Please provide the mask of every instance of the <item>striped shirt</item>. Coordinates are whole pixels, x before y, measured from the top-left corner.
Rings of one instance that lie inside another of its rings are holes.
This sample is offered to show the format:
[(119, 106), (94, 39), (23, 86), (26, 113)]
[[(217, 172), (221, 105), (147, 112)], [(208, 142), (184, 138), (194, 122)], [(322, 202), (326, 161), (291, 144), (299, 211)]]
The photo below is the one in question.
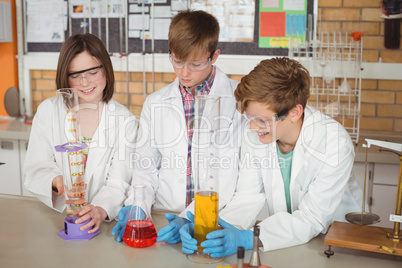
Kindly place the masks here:
[[(191, 203), (194, 197), (194, 183), (192, 175), (191, 150), (191, 146), (193, 133), (194, 105), (194, 97), (191, 92), (190, 89), (180, 84), (180, 90), (182, 97), (183, 104), (186, 123), (188, 142), (187, 168), (187, 180), (186, 203), (186, 207)], [(213, 84), (216, 73), (216, 67), (212, 65), (212, 70), (210, 74), (204, 82), (199, 85), (195, 89), (195, 95), (209, 95), (210, 91)]]

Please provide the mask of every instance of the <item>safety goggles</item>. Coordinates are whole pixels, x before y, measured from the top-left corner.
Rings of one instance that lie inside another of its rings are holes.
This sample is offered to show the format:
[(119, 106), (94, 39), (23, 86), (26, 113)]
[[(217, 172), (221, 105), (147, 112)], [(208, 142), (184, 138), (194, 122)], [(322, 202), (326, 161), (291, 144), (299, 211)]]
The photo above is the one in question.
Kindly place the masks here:
[(184, 62), (176, 58), (172, 55), (170, 49), (169, 51), (169, 59), (172, 64), (175, 68), (181, 69), (185, 67), (183, 66), (187, 66), (188, 69), (192, 71), (199, 71), (203, 70), (208, 67), (212, 60), (213, 54), (214, 56), (215, 51), (212, 52), (209, 58), (208, 58), (204, 60), (192, 61)]
[(68, 74), (68, 77), (70, 86), (75, 86), (82, 85), (82, 79), (85, 78), (89, 84), (90, 83), (95, 82), (103, 77), (103, 74), (102, 69), (103, 65), (99, 65), (99, 66), (71, 73)]
[(246, 119), (248, 123), (253, 122), (258, 126), (261, 128), (266, 128), (270, 127), (275, 123), (285, 118), (288, 112), (288, 109), (285, 109), (279, 113), (275, 114), (270, 118), (267, 118), (263, 116), (258, 115), (254, 116), (249, 115), (245, 112), (244, 111), (243, 115)]

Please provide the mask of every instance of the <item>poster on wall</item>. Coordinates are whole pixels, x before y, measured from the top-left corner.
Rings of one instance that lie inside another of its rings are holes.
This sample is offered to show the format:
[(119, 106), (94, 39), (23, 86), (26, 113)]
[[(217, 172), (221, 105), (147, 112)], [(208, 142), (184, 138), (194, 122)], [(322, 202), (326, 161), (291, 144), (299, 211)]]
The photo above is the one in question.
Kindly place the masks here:
[(305, 38), (307, 11), (307, 0), (263, 0), (259, 2), (259, 15), (260, 20), (259, 35), (259, 48), (287, 48), (289, 43), (289, 37), (292, 35), (302, 43)]
[(103, 18), (115, 18), (124, 17), (124, 1), (120, 0), (99, 1), (77, 0), (70, 0), (69, 3), (71, 18), (87, 18), (91, 15), (92, 18), (98, 17)]
[[(255, 0), (192, 0), (190, 10), (203, 10), (215, 16), (219, 22), (220, 28), (220, 35), (219, 40), (226, 42), (253, 42), (254, 32), (255, 8)], [(180, 10), (187, 9), (189, 4), (188, 0), (171, 0), (170, 4), (163, 1), (155, 1), (152, 10), (147, 2), (143, 3), (139, 3), (135, 0), (129, 0), (129, 37), (134, 38), (140, 38), (160, 40), (167, 40), (170, 21)]]
[(66, 24), (65, 18), (67, 13), (66, 3), (62, 0), (55, 0), (50, 3), (45, 2), (38, 0), (27, 0), (26, 4), (27, 24), (26, 28), (27, 34), (27, 42), (44, 43), (62, 43), (65, 39), (64, 32)]
[(254, 32), (255, 8), (255, 0), (194, 0), (191, 5), (191, 9), (198, 10), (203, 10), (215, 16), (219, 22), (220, 28), (220, 32), (219, 41), (230, 42), (253, 42)]

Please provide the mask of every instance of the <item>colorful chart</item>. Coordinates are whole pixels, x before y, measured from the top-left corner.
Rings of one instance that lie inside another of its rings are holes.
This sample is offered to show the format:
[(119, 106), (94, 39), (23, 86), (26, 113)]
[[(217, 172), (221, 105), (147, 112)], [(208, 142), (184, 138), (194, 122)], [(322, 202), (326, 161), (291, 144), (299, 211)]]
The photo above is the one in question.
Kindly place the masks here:
[(300, 39), (301, 43), (304, 39), (306, 29), (307, 7), (307, 0), (264, 0), (259, 2), (259, 48), (287, 48), (288, 46), (290, 35), (296, 36)]

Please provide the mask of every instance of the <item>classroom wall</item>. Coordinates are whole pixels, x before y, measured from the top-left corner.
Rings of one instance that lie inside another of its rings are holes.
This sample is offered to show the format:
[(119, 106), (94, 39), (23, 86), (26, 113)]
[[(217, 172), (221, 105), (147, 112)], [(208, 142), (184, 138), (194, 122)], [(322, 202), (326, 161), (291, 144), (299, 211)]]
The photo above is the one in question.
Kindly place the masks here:
[[(318, 17), (322, 19), (317, 28), (323, 31), (349, 32), (359, 31), (364, 34), (363, 45), (363, 61), (370, 62), (402, 63), (402, 50), (400, 49), (386, 49), (384, 46), (384, 19), (380, 17), (381, 7), (379, 0), (319, 0)], [(376, 80), (362, 79), (361, 114), (360, 130), (364, 133), (389, 134), (400, 134), (402, 131), (402, 80)], [(401, 76), (402, 74), (402, 64), (401, 65)]]
[[(113, 98), (120, 103), (127, 106), (129, 103), (129, 108), (132, 113), (139, 116), (144, 102), (143, 91), (144, 86), (143, 79), (143, 72), (131, 72), (129, 76), (129, 93), (127, 94), (126, 72), (115, 72), (115, 93)], [(50, 70), (31, 70), (31, 83), (33, 103), (33, 111), (35, 113), (39, 104), (46, 98), (54, 97), (56, 86), (55, 81), (56, 71)], [(170, 84), (177, 76), (173, 73), (154, 73), (155, 90), (153, 90), (152, 73), (146, 73), (146, 82), (145, 86), (147, 89), (146, 96)], [(229, 75), (230, 78), (240, 81), (243, 76), (237, 75)]]
[[(363, 61), (370, 62), (378, 62), (381, 57), (381, 62), (396, 63), (401, 63), (401, 74), (402, 72), (402, 49), (391, 50), (384, 47), (384, 24), (383, 19), (379, 17), (381, 10), (379, 0), (318, 0), (319, 7), (318, 9), (320, 21), (318, 25), (318, 30), (350, 33), (356, 31), (364, 32)], [(360, 129), (361, 133), (368, 133), (390, 135), (400, 135), (402, 131), (402, 80), (388, 80), (362, 79), (361, 116)], [(139, 115), (143, 104), (143, 92), (142, 73), (130, 72), (129, 91), (127, 95), (126, 72), (116, 72), (116, 93), (114, 98), (121, 103), (127, 105), (134, 114)], [(31, 72), (32, 80), (33, 110), (36, 111), (38, 105), (45, 99), (55, 95), (55, 71), (36, 70)], [(155, 91), (172, 82), (175, 77), (174, 73), (155, 73)], [(153, 92), (151, 73), (146, 73), (146, 85), (147, 95)], [(243, 76), (227, 74), (232, 78), (239, 81)]]
[(18, 87), (18, 68), (16, 54), (17, 56), (17, 46), (16, 13), (16, 8), (15, 1), (11, 0), (1, 0), (7, 2), (11, 2), (12, 14), (13, 40), (13, 42), (7, 43), (0, 43), (0, 116), (7, 116), (7, 114), (4, 105), (4, 97), (6, 90), (10, 87), (14, 86)]

